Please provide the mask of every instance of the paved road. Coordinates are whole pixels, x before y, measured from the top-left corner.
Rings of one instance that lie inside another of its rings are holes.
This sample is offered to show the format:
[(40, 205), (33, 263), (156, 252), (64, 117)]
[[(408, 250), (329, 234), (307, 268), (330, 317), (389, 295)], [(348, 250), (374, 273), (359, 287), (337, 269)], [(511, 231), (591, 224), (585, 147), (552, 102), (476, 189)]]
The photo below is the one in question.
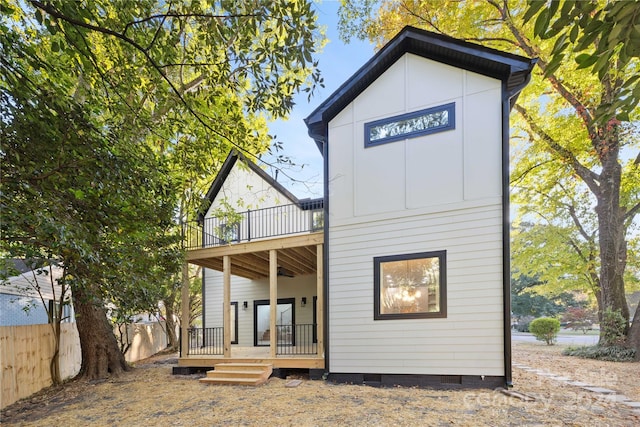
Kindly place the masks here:
[[(593, 345), (597, 343), (599, 337), (596, 335), (585, 335), (582, 334), (578, 335), (558, 335), (556, 343), (560, 344), (581, 345)], [(515, 341), (533, 342), (537, 342), (536, 338), (532, 334), (528, 333), (524, 333), (512, 331), (512, 340)]]

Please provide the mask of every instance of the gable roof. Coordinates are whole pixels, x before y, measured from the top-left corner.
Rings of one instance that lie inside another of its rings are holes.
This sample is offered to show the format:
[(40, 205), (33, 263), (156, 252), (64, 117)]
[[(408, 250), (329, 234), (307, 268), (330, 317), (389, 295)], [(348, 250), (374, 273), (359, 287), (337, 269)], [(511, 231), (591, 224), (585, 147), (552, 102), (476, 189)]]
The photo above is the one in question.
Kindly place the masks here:
[(507, 96), (511, 101), (511, 108), (518, 94), (529, 81), (531, 72), (537, 60), (505, 52), (413, 27), (407, 26), (354, 74), (305, 119), (309, 134), (315, 141), (321, 152), (327, 137), (327, 125), (331, 120), (370, 85), (403, 55), (409, 53), (500, 80), (506, 83)]
[[(242, 153), (234, 149), (230, 152), (220, 170), (206, 194), (205, 199), (212, 203), (222, 187), (237, 161), (240, 160), (253, 172), (259, 176), (279, 192), (293, 203), (299, 206), (303, 209), (314, 209), (318, 206), (322, 207), (322, 199), (308, 199), (300, 200), (290, 192), (276, 180), (256, 164), (247, 159)], [(199, 220), (204, 219), (204, 213), (201, 212), (197, 215)]]

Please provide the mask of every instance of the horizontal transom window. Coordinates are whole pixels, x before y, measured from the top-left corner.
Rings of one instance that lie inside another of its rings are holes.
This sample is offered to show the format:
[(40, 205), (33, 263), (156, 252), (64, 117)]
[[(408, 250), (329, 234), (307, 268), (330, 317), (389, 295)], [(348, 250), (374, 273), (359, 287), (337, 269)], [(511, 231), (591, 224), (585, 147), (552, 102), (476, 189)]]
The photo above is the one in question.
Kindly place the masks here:
[(446, 251), (427, 252), (388, 256), (374, 258), (374, 320), (418, 318), (437, 318), (446, 317)]
[(379, 120), (373, 122), (365, 123), (365, 147), (368, 147), (404, 139), (411, 138), (451, 129), (455, 129), (455, 103), (443, 105)]

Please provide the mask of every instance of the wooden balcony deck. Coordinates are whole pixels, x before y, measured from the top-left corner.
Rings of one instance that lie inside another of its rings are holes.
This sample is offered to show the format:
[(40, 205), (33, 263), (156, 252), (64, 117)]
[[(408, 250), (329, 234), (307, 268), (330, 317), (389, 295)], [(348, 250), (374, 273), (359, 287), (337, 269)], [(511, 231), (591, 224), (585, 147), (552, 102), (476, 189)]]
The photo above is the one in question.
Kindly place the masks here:
[(223, 271), (223, 256), (231, 256), (231, 274), (251, 279), (269, 277), (269, 250), (278, 250), (278, 267), (284, 269), (293, 276), (315, 273), (317, 266), (317, 246), (324, 243), (324, 232), (309, 233), (240, 243), (231, 243), (227, 245), (204, 248), (191, 249), (186, 252), (186, 262), (219, 271)]

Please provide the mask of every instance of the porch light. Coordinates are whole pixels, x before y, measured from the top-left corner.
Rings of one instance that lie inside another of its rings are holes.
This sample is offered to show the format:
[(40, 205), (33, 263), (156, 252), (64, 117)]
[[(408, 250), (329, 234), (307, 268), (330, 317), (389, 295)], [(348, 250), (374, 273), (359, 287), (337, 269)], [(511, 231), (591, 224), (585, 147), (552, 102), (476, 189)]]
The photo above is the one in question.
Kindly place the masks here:
[(243, 303), (243, 309), (247, 309), (248, 307), (248, 303), (249, 302), (245, 301)]
[(301, 306), (304, 307), (305, 307), (307, 302), (307, 298), (306, 297), (302, 297), (301, 300)]

